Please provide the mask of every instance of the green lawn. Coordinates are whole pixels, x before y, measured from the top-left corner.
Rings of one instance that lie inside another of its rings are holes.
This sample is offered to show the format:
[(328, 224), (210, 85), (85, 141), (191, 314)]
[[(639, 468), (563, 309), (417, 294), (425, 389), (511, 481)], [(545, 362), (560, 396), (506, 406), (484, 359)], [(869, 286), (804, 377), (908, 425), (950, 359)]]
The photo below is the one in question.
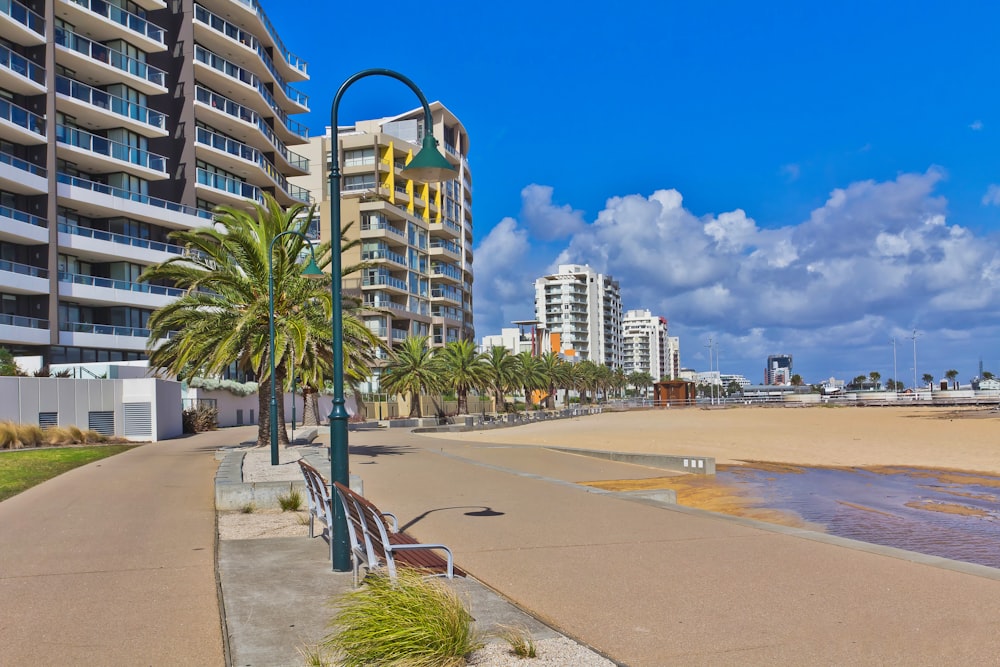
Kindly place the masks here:
[(67, 471), (94, 461), (114, 455), (133, 448), (138, 445), (104, 445), (67, 448), (35, 449), (0, 453), (0, 502), (31, 487)]

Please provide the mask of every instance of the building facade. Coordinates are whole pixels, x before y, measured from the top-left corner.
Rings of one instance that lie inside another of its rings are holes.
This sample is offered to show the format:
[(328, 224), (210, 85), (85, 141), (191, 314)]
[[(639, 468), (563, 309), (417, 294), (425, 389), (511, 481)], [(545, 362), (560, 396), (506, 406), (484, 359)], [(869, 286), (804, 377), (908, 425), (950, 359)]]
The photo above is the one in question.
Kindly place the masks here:
[(620, 285), (610, 276), (595, 272), (587, 265), (560, 265), (557, 273), (539, 278), (535, 282), (535, 312), (539, 327), (546, 330), (551, 348), (555, 352), (619, 369), (623, 365), (622, 312)]
[[(390, 347), (411, 336), (428, 336), (433, 347), (462, 339), (474, 340), (472, 284), (473, 259), (472, 177), (468, 162), (469, 138), (462, 123), (440, 102), (432, 102), (432, 128), (425, 128), (421, 107), (394, 117), (363, 121), (338, 128), (336, 146), (341, 164), (341, 223), (347, 227), (345, 239), (361, 241), (357, 247), (344, 254), (344, 266), (365, 262), (362, 272), (344, 279), (344, 289), (360, 298), (369, 309), (363, 313), (364, 323)], [(334, 145), (329, 127), (325, 135), (311, 140), (307, 152), (316, 168), (310, 175), (292, 181), (311, 191), (319, 201), (321, 240), (330, 239), (329, 165)], [(419, 183), (400, 177), (400, 171), (419, 150), (425, 132), (431, 132), (458, 173), (453, 180), (442, 183)], [(376, 367), (368, 390), (377, 391), (380, 370)]]
[(787, 385), (791, 384), (792, 372), (792, 355), (769, 355), (765, 370), (764, 385)]
[(110, 3), (73, 0), (7, 0), (0, 9), (0, 344), (19, 356), (41, 356), (45, 364), (145, 359), (149, 315), (181, 293), (171, 286), (140, 283), (137, 279), (145, 268), (185, 252), (167, 238), (171, 231), (209, 225), (216, 205), (244, 206), (268, 192), (284, 205), (309, 201), (309, 192), (288, 182), (288, 177), (309, 173), (308, 161), (288, 148), (308, 141), (308, 131), (291, 116), (308, 111), (308, 99), (291, 85), (308, 79), (306, 64), (286, 49), (257, 0), (118, 0)]
[(679, 339), (668, 335), (668, 323), (665, 318), (652, 315), (649, 310), (628, 310), (623, 317), (623, 370), (628, 374), (635, 372), (645, 372), (652, 376), (655, 381), (676, 379), (680, 369), (679, 350)]

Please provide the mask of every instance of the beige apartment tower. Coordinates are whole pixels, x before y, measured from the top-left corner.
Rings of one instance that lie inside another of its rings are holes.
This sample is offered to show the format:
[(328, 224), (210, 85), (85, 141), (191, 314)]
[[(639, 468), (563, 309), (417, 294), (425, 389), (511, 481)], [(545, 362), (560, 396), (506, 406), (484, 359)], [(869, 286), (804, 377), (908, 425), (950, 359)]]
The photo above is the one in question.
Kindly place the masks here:
[[(369, 267), (345, 280), (344, 289), (359, 296), (369, 309), (362, 315), (367, 326), (390, 347), (411, 336), (428, 336), (433, 347), (461, 339), (474, 340), (472, 287), (473, 281), (473, 253), (472, 178), (468, 163), (469, 138), (460, 121), (441, 102), (431, 102), (433, 128), (424, 128), (424, 114), (421, 107), (394, 117), (362, 121), (338, 128), (337, 143), (341, 168), (341, 221), (347, 228), (347, 239), (360, 239), (359, 246), (344, 256), (344, 266), (365, 262)], [(330, 127), (324, 136), (313, 138), (305, 152), (315, 169), (309, 176), (293, 179), (293, 183), (311, 191), (320, 204), (320, 237), (324, 242), (330, 238), (330, 210), (329, 171), (333, 139)], [(399, 172), (418, 151), (425, 133), (431, 132), (458, 173), (452, 181), (421, 184), (401, 177)], [(377, 391), (380, 370), (376, 368), (367, 390)]]

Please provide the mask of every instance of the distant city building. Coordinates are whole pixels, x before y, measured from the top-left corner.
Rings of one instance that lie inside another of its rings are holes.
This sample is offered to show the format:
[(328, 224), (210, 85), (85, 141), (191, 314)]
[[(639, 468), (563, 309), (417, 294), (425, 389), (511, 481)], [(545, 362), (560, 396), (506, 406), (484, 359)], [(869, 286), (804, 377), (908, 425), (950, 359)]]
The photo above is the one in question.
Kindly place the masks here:
[(679, 338), (668, 336), (668, 323), (665, 318), (652, 315), (649, 310), (628, 310), (623, 319), (623, 369), (625, 373), (644, 372), (652, 376), (654, 381), (675, 379), (679, 370)]
[(787, 385), (791, 384), (792, 370), (792, 355), (771, 355), (768, 358), (764, 376), (764, 385)]
[(695, 382), (700, 385), (723, 385), (721, 374), (717, 371), (705, 371), (696, 373)]
[(513, 354), (532, 351), (532, 342), (530, 336), (523, 333), (519, 328), (502, 328), (500, 335), (487, 335), (482, 338), (480, 349), (481, 352), (487, 353), (492, 349), (498, 347), (505, 347)]
[(741, 389), (751, 385), (750, 381), (745, 376), (738, 374), (721, 374), (721, 381), (723, 386), (727, 387), (734, 382), (738, 385)]
[(548, 331), (551, 349), (567, 356), (615, 368), (622, 367), (622, 310), (619, 284), (611, 276), (597, 273), (587, 265), (559, 265), (558, 273), (538, 278), (535, 282), (535, 303), (536, 317), (540, 327)]

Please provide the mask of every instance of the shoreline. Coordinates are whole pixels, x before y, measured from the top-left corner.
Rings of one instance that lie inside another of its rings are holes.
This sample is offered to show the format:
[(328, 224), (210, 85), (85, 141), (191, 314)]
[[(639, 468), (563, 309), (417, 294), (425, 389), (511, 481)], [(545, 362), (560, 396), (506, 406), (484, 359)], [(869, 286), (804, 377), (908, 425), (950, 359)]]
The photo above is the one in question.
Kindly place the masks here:
[(514, 428), (456, 433), (434, 433), (431, 437), (475, 443), (544, 446), (548, 445), (622, 452), (715, 457), (717, 465), (753, 465), (757, 463), (833, 467), (903, 466), (955, 471), (1000, 474), (1000, 447), (995, 444), (1000, 427), (1000, 413), (992, 408), (811, 406), (791, 408), (753, 406), (705, 409), (694, 407), (611, 412), (565, 420), (527, 424)]

